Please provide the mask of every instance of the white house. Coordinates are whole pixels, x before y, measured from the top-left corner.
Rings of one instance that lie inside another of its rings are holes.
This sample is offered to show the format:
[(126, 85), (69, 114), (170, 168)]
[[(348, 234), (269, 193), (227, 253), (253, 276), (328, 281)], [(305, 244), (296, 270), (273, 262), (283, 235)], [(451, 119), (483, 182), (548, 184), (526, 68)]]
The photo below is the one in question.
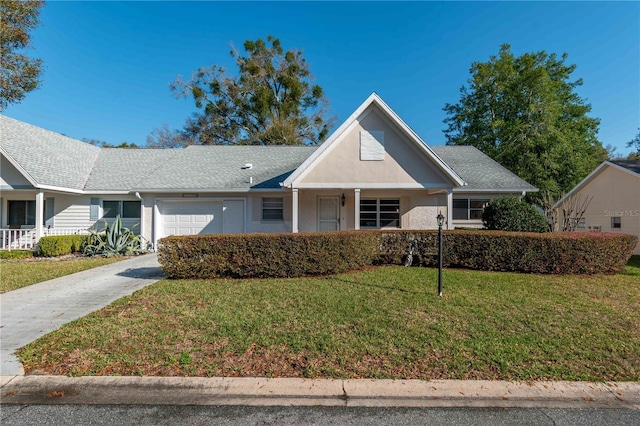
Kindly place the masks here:
[(42, 236), (82, 232), (121, 215), (126, 226), (138, 225), (140, 234), (154, 245), (163, 236), (214, 233), (286, 232), (371, 229), (435, 229), (438, 212), (446, 216), (446, 227), (480, 227), (482, 208), (489, 199), (504, 195), (521, 196), (536, 189), (473, 147), (451, 146), (429, 147), (375, 92), (319, 147), (297, 146), (193, 146), (179, 149), (129, 149), (101, 148), (3, 116), (0, 122), (0, 226), (3, 230), (2, 247), (36, 241)]

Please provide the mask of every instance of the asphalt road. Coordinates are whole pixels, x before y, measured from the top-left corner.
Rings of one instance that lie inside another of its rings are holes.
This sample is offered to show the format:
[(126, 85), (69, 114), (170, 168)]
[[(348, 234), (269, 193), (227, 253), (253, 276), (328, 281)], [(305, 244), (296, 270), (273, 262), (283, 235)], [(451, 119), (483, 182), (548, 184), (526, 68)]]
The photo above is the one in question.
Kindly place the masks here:
[(575, 426), (604, 425), (611, 426), (620, 425), (629, 426), (640, 425), (640, 410), (616, 408), (594, 409), (499, 408), (375, 408), (353, 407), (267, 407), (229, 406), (182, 406), (50, 405), (2, 405), (0, 422), (3, 426), (20, 425), (65, 425), (242, 425), (419, 425), (537, 425)]

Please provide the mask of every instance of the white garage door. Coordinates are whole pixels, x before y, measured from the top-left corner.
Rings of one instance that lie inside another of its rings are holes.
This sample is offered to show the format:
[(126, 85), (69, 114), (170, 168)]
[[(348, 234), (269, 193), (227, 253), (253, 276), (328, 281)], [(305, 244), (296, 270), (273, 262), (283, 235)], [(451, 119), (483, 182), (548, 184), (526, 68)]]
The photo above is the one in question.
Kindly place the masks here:
[(223, 202), (219, 201), (177, 202), (163, 201), (160, 206), (162, 236), (177, 235), (189, 235), (222, 233), (223, 229)]

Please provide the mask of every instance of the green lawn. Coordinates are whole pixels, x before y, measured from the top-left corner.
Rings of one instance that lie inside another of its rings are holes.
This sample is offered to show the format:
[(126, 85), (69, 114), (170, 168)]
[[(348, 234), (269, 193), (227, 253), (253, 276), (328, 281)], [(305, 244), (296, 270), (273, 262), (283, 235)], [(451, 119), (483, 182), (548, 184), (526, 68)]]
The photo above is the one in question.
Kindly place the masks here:
[(37, 370), (51, 374), (96, 375), (235, 376), (375, 378), (557, 380), (640, 380), (640, 261), (636, 257), (625, 273), (614, 276), (547, 276), (455, 270), (444, 270), (444, 297), (437, 298), (437, 269), (393, 267), (372, 268), (364, 271), (318, 278), (294, 279), (183, 281), (163, 280), (119, 301), (105, 309), (67, 325), (20, 350), (20, 356), (28, 373)]
[(94, 258), (78, 257), (79, 258), (61, 259), (44, 259), (32, 258), (28, 260), (0, 260), (0, 293), (6, 292), (51, 279), (115, 262), (124, 259), (115, 257), (111, 258), (106, 258), (98, 257)]

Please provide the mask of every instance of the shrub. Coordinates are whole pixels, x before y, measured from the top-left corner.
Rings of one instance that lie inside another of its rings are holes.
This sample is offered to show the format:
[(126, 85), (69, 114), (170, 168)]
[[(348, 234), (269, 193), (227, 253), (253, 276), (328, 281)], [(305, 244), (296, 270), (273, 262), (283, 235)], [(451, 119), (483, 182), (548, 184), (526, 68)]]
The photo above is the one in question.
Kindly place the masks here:
[[(480, 270), (503, 271), (548, 274), (589, 274), (621, 272), (632, 254), (638, 240), (637, 236), (613, 233), (521, 233), (484, 230), (486, 231), (445, 231), (443, 238), (443, 266)], [(425, 266), (437, 266), (437, 231), (399, 231), (381, 233), (381, 249), (380, 262), (384, 264), (402, 264), (411, 240), (415, 240), (418, 250), (414, 254), (414, 264)]]
[(19, 259), (30, 258), (34, 256), (34, 252), (29, 250), (18, 250), (6, 251), (2, 250), (4, 251), (0, 251), (0, 259)]
[(39, 240), (36, 255), (46, 257), (56, 257), (81, 251), (83, 249), (87, 242), (88, 235), (64, 235), (60, 236), (44, 236)]
[(84, 254), (89, 256), (102, 255), (106, 257), (117, 255), (125, 255), (138, 254), (143, 252), (140, 236), (134, 234), (132, 230), (122, 226), (121, 218), (118, 214), (111, 226), (105, 219), (104, 224), (104, 229), (100, 232), (91, 230), (87, 240), (87, 244), (84, 248)]
[(355, 270), (374, 263), (379, 251), (379, 241), (376, 232), (352, 232), (343, 232), (282, 234), (257, 234), (213, 235), (169, 237), (160, 240), (158, 259), (167, 277), (172, 278), (250, 277), (296, 277), (308, 275), (325, 275)]
[(482, 217), (485, 228), (492, 230), (497, 230), (519, 232), (536, 232), (540, 233), (549, 231), (549, 227), (543, 214), (535, 210), (533, 207), (522, 200), (514, 197), (502, 197), (491, 201), (485, 206)]
[[(405, 264), (410, 246), (413, 246), (412, 265), (437, 266), (438, 231), (349, 231), (330, 233), (215, 235), (168, 237), (160, 240), (158, 257), (167, 278), (262, 277), (292, 277), (331, 274), (354, 270), (370, 265)], [(471, 269), (549, 274), (592, 274), (621, 272), (633, 252), (639, 237), (623, 234), (601, 233), (522, 233), (486, 231), (444, 231), (443, 266)]]

